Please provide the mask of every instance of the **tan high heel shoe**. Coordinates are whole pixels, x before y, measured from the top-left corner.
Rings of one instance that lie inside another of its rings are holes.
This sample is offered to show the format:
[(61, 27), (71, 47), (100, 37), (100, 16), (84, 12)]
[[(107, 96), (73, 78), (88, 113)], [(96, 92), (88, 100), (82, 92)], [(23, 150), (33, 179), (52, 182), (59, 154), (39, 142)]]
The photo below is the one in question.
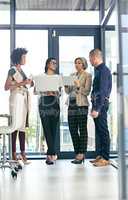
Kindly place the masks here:
[(27, 160), (26, 155), (24, 152), (21, 152), (20, 156), (19, 154), (19, 159), (23, 161), (24, 164), (30, 164), (31, 162)]

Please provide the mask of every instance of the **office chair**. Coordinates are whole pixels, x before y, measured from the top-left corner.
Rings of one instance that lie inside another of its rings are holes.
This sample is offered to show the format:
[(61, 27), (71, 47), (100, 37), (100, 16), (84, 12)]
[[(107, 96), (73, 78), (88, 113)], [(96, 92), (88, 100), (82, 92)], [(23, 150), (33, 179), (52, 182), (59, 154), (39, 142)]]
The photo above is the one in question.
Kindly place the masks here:
[(17, 93), (15, 97), (14, 104), (11, 105), (13, 111), (11, 116), (4, 114), (0, 115), (0, 117), (3, 117), (8, 119), (8, 121), (11, 121), (10, 125), (4, 126), (0, 126), (0, 134), (2, 137), (2, 150), (1, 155), (0, 168), (4, 169), (6, 168), (10, 168), (11, 170), (11, 174), (13, 178), (17, 178), (17, 173), (19, 169), (23, 169), (22, 168), (21, 164), (17, 161), (11, 160), (10, 155), (8, 160), (7, 156), (6, 139), (6, 135), (10, 136), (10, 134), (16, 130), (20, 130), (23, 123), (23, 119), (21, 118), (23, 110), (24, 96), (22, 93)]

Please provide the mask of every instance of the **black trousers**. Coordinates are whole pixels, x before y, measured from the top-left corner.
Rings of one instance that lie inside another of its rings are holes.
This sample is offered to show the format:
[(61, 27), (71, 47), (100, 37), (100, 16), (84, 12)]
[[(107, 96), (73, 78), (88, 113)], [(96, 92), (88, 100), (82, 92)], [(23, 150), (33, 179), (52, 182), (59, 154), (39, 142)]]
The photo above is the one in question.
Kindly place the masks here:
[(47, 155), (55, 155), (56, 153), (56, 149), (55, 145), (56, 141), (57, 128), (59, 123), (60, 109), (59, 105), (58, 98), (53, 96), (43, 96), (40, 98), (39, 105), (39, 111), (42, 124), (44, 130), (44, 134), (45, 136), (48, 149), (47, 150)]
[(88, 107), (86, 106), (80, 106), (82, 107), (74, 106), (69, 106), (68, 111), (68, 120), (69, 128), (73, 144), (75, 153), (76, 154), (80, 153), (85, 154), (87, 150), (87, 144), (88, 136), (87, 127), (87, 123)]
[(94, 119), (95, 127), (95, 135), (96, 151), (96, 156), (101, 155), (104, 159), (109, 160), (110, 144), (110, 139), (108, 127), (107, 120), (107, 112), (109, 107), (109, 103), (107, 101), (104, 106), (102, 108), (100, 113), (98, 117)]

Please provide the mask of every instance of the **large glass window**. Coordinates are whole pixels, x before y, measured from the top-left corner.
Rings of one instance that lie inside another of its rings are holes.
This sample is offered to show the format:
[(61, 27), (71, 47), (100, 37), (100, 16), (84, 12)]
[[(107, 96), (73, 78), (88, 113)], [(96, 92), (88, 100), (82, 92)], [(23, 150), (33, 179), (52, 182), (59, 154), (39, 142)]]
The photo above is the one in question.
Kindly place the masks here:
[(6, 0), (4, 1), (0, 0), (0, 24), (10, 24), (10, 0)]
[(0, 30), (0, 53), (1, 51), (0, 56), (1, 54), (0, 63), (0, 72), (1, 76), (0, 81), (0, 106), (1, 104), (0, 109), (0, 114), (9, 113), (9, 92), (8, 92), (4, 90), (4, 86), (7, 76), (8, 71), (10, 67), (10, 31), (8, 30)]
[[(7, 77), (7, 73), (10, 67), (10, 31), (8, 30), (0, 30), (0, 56), (1, 54), (0, 63), (0, 72), (1, 76), (0, 81), (0, 114), (9, 114), (9, 92), (5, 91), (4, 89), (4, 85)], [(3, 126), (5, 125), (6, 126), (8, 125), (8, 121), (7, 118), (1, 118), (0, 116), (0, 125)], [(0, 138), (0, 154), (1, 152), (2, 146), (1, 137)], [(7, 146), (8, 148), (8, 145)]]
[[(75, 71), (74, 61), (76, 57), (81, 56), (85, 57), (88, 61), (88, 55), (90, 50), (94, 48), (94, 37), (92, 36), (60, 36), (59, 39), (59, 58), (60, 64), (59, 62), (60, 69), (60, 73), (64, 75), (69, 75)], [(63, 88), (61, 98), (60, 97), (61, 106), (60, 125), (60, 138), (61, 144), (60, 142), (61, 151), (73, 151), (72, 143), (69, 131), (67, 117), (67, 112), (68, 104), (67, 106), (68, 98), (68, 97)], [(88, 115), (88, 151), (91, 150), (95, 150), (95, 137), (94, 126), (92, 118)], [(88, 62), (89, 65), (88, 70), (89, 72), (93, 72), (93, 68), (90, 65), (89, 60)]]
[[(42, 0), (38, 1), (34, 0), (28, 1), (29, 0), (24, 1), (20, 0), (16, 0), (16, 11), (17, 9), (16, 16), (16, 23), (19, 24), (61, 24), (69, 25), (67, 24), (78, 25), (98, 25), (99, 23), (99, 1), (97, 0), (81, 0), (58, 0), (54, 1), (48, 0)], [(26, 15), (27, 13), (27, 17), (26, 19)]]
[[(118, 122), (117, 99), (118, 98), (117, 91), (117, 72), (118, 54), (118, 35), (116, 27), (117, 27), (117, 12), (115, 7), (108, 21), (106, 26), (105, 37), (105, 58), (106, 64), (109, 68), (111, 70), (112, 76), (112, 90), (110, 98), (110, 103), (108, 115), (108, 124), (110, 132), (111, 141), (111, 145), (110, 147), (111, 151), (117, 151), (118, 149), (118, 142), (117, 144), (118, 136)], [(108, 11), (112, 3), (112, 1), (108, 0), (105, 5), (107, 9)], [(109, 25), (111, 25), (113, 26), (113, 30), (111, 29)]]
[(110, 98), (110, 105), (108, 115), (108, 123), (111, 136), (111, 150), (113, 150), (113, 151), (117, 150), (117, 137), (118, 133), (117, 124), (117, 89), (117, 73), (116, 75), (117, 69), (118, 56), (117, 47), (118, 49), (117, 43), (118, 45), (117, 39), (117, 35), (116, 31), (105, 31), (105, 44), (106, 50), (106, 65), (110, 68), (112, 75), (113, 73), (112, 80), (112, 90)]
[[(27, 49), (28, 51), (27, 57), (27, 61), (25, 66), (23, 66), (23, 70), (25, 71), (28, 76), (39, 74), (44, 72), (44, 68), (45, 62), (48, 56), (48, 31), (46, 30), (17, 30), (16, 33), (16, 47), (23, 47)], [(31, 101), (30, 123), (29, 127), (26, 131), (26, 150), (29, 152), (38, 152), (42, 153), (44, 150), (44, 144), (45, 146), (42, 127), (40, 121), (38, 110), (38, 96), (33, 95), (33, 89), (30, 89)]]
[[(16, 14), (16, 23), (19, 24), (41, 24), (45, 25), (46, 24), (67, 25), (98, 25), (99, 23), (99, 12), (97, 11), (60, 11), (33, 11), (27, 10), (29, 11), (17, 11)], [(27, 19), (26, 17), (27, 14)]]
[(110, 18), (107, 25), (115, 25), (115, 23), (117, 20), (117, 14), (116, 9), (114, 9), (111, 16), (110, 17)]

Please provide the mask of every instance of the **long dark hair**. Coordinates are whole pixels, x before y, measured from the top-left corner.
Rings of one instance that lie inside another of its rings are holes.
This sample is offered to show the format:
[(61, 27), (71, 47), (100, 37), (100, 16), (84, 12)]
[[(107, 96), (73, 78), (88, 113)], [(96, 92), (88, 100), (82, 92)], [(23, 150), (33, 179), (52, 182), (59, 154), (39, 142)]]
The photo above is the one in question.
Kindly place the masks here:
[(26, 55), (28, 51), (24, 48), (17, 48), (13, 50), (11, 54), (11, 63), (12, 65), (21, 64), (21, 61), (22, 55)]
[(48, 69), (48, 64), (53, 60), (57, 60), (53, 57), (49, 57), (46, 61), (45, 66), (45, 73), (47, 73)]

